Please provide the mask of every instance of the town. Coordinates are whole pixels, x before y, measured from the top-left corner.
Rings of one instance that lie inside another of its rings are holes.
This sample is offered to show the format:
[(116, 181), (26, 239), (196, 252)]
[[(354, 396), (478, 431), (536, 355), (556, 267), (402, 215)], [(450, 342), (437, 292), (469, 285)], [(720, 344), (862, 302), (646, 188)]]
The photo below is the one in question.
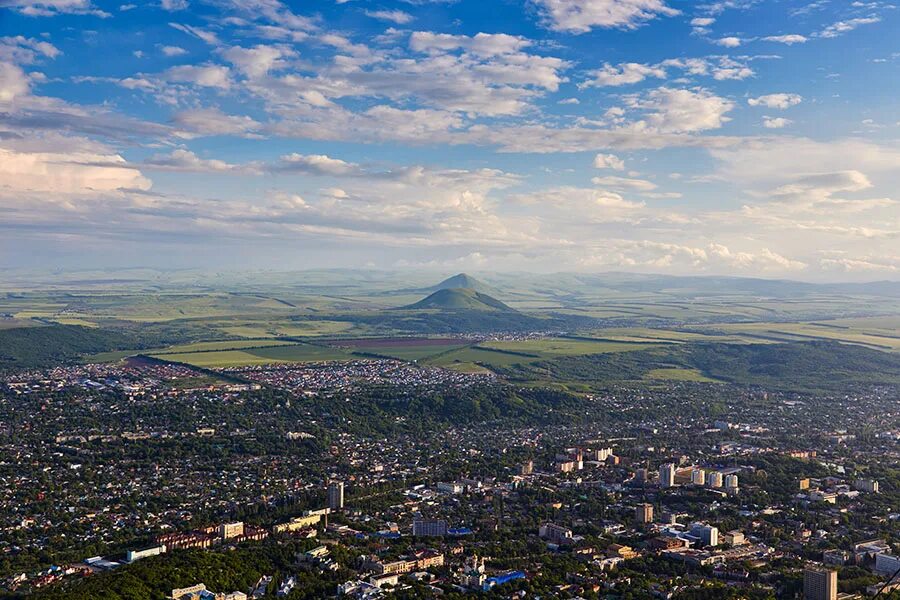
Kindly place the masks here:
[[(424, 406), (411, 413), (395, 410), (404, 398), (500, 393), (495, 388), (516, 388), (493, 377), (383, 360), (210, 370), (142, 358), (116, 364), (74, 366), (9, 374), (1, 382), (3, 436), (0, 493), (5, 507), (0, 528), (6, 589), (10, 593), (61, 593), (157, 561), (257, 548), (289, 551), (242, 589), (220, 589), (215, 581), (179, 581), (165, 592), (173, 598), (315, 597), (315, 589), (350, 598), (480, 592), (578, 598), (613, 596), (680, 598), (704, 590), (716, 597), (836, 599), (900, 591), (899, 506), (896, 389), (864, 386), (844, 395), (806, 395), (685, 382), (644, 389), (624, 388), (580, 395), (566, 418), (532, 422), (501, 418), (475, 424), (439, 419)], [(370, 422), (359, 428), (360, 409)]]

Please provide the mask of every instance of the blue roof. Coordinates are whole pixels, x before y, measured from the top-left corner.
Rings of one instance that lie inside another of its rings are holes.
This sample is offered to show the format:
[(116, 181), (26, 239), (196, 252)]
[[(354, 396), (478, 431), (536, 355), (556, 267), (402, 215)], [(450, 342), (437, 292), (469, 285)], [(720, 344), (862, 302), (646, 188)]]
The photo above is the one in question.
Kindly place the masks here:
[(464, 536), (473, 534), (473, 530), (469, 528), (465, 527), (458, 528), (449, 528), (447, 531), (448, 535), (453, 536)]
[(483, 590), (487, 591), (495, 586), (500, 585), (518, 579), (522, 579), (526, 577), (525, 573), (521, 571), (513, 571), (511, 572), (491, 577), (486, 580), (483, 585)]

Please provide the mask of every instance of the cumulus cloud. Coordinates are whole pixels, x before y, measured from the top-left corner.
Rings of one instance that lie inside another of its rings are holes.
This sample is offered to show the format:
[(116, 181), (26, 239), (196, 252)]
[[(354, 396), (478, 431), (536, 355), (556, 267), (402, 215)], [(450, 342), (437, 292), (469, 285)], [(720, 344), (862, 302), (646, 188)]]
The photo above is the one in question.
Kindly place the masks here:
[(241, 115), (229, 115), (216, 108), (186, 110), (176, 114), (173, 119), (173, 123), (179, 130), (179, 135), (183, 137), (224, 135), (247, 136), (260, 129), (262, 125), (250, 117)]
[(187, 54), (187, 50), (183, 48), (176, 46), (164, 46), (160, 49), (164, 55), (168, 57), (172, 57), (181, 56)]
[(776, 117), (764, 116), (762, 123), (765, 128), (770, 129), (778, 129), (783, 128), (793, 123), (792, 120), (780, 117)]
[(808, 38), (799, 34), (786, 34), (784, 35), (768, 36), (761, 38), (764, 41), (786, 44), (786, 45), (801, 44), (807, 42)]
[(881, 18), (875, 15), (867, 17), (860, 17), (836, 22), (826, 27), (819, 32), (817, 36), (823, 38), (834, 38), (854, 30), (861, 26), (880, 22)]
[(12, 104), (16, 99), (28, 96), (30, 92), (30, 79), (21, 68), (14, 64), (9, 62), (0, 62), (0, 106)]
[(738, 47), (742, 44), (742, 40), (740, 38), (732, 36), (724, 37), (716, 40), (715, 44), (728, 48), (734, 48)]
[[(64, 153), (54, 152), (23, 152), (0, 148), (0, 190), (7, 192), (45, 192), (68, 197), (118, 191), (125, 189), (149, 190), (152, 183), (137, 170), (128, 166), (124, 159), (117, 155), (101, 155), (83, 152)], [(50, 202), (61, 198), (49, 197)]]
[(843, 171), (805, 175), (788, 184), (779, 187), (771, 192), (776, 196), (792, 198), (811, 198), (815, 199), (826, 198), (838, 192), (854, 192), (871, 188), (872, 184), (865, 174), (856, 170)]
[(734, 108), (734, 103), (703, 88), (691, 89), (677, 89), (666, 87), (660, 87), (643, 96), (631, 98), (629, 102), (630, 107), (646, 112), (644, 117), (629, 126), (633, 130), (667, 133), (694, 132), (720, 128), (731, 119), (725, 115)]
[(670, 7), (662, 0), (532, 0), (540, 9), (546, 24), (553, 30), (575, 33), (585, 33), (596, 27), (603, 28), (633, 29), (646, 22), (661, 16), (675, 16), (681, 12)]
[(593, 79), (590, 80), (583, 85), (600, 87), (609, 86), (622, 86), (641, 82), (649, 77), (660, 78), (666, 78), (666, 70), (660, 66), (654, 66), (637, 63), (624, 63), (616, 66), (606, 63), (601, 69), (589, 72)]
[(776, 93), (761, 96), (754, 98), (749, 98), (747, 101), (750, 106), (764, 106), (770, 108), (781, 109), (783, 110), (801, 103), (803, 99), (801, 95), (789, 93)]
[(401, 25), (409, 23), (413, 20), (413, 16), (401, 10), (384, 10), (370, 11), (366, 10), (365, 14), (370, 17), (380, 20), (392, 22)]
[(299, 172), (312, 174), (336, 176), (356, 174), (360, 173), (359, 166), (339, 159), (332, 158), (326, 155), (304, 155), (294, 153), (282, 156), (277, 169), (281, 171)]
[(611, 176), (606, 176), (602, 177), (594, 177), (591, 181), (596, 185), (602, 187), (621, 190), (630, 190), (640, 192), (648, 192), (656, 189), (657, 185), (649, 181), (640, 179)]
[(625, 162), (614, 154), (597, 154), (594, 159), (593, 166), (598, 169), (611, 169), (621, 171), (625, 169)]
[(289, 48), (269, 45), (257, 45), (250, 48), (235, 46), (223, 50), (221, 54), (225, 59), (234, 65), (236, 69), (249, 78), (260, 78), (272, 71), (284, 68), (287, 64), (286, 60), (296, 57), (296, 53)]
[(162, 74), (165, 79), (171, 82), (184, 83), (205, 87), (224, 89), (228, 89), (231, 85), (230, 70), (225, 66), (210, 64), (203, 65), (183, 65), (172, 67)]
[(254, 165), (240, 165), (232, 164), (216, 159), (204, 159), (197, 156), (194, 152), (183, 149), (177, 149), (168, 154), (156, 154), (143, 161), (142, 166), (149, 169), (192, 172), (232, 173), (257, 174), (261, 171)]
[(34, 17), (53, 16), (59, 14), (71, 14), (92, 15), (104, 18), (112, 16), (108, 13), (99, 9), (89, 0), (1, 0), (0, 9), (9, 8), (17, 11), (25, 15)]

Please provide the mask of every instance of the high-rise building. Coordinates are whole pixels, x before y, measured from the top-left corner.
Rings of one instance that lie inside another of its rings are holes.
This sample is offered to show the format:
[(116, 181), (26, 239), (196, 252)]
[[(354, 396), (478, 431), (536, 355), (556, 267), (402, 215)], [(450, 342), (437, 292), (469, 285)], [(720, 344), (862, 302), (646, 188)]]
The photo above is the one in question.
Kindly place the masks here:
[(809, 568), (804, 570), (804, 600), (836, 600), (838, 591), (837, 571), (831, 570)]
[(798, 488), (801, 490), (808, 490), (810, 487), (810, 479), (808, 478), (800, 478), (798, 484)]
[(553, 543), (560, 544), (564, 544), (572, 542), (574, 538), (572, 531), (568, 528), (551, 523), (545, 523), (539, 527), (539, 536)]
[(860, 491), (872, 493), (879, 493), (879, 481), (872, 479), (857, 479), (854, 483), (855, 488)]
[(701, 523), (694, 523), (690, 530), (690, 535), (699, 539), (704, 546), (717, 546), (719, 542), (718, 537), (719, 532), (717, 527), (703, 524)]
[(721, 488), (723, 485), (723, 476), (721, 472), (713, 471), (708, 474), (707, 479), (707, 485), (712, 488)]
[(736, 492), (738, 489), (738, 476), (735, 474), (730, 474), (725, 477), (724, 482), (726, 490), (730, 492)]
[(668, 488), (674, 486), (675, 482), (675, 465), (672, 463), (666, 463), (660, 467), (659, 479), (661, 488)]
[(532, 460), (529, 460), (522, 464), (520, 471), (522, 475), (529, 475), (533, 474), (534, 464)]
[(691, 481), (693, 485), (701, 486), (705, 485), (706, 479), (706, 472), (702, 469), (696, 468), (692, 470), (691, 477)]
[(244, 522), (234, 522), (232, 523), (225, 523), (220, 525), (218, 529), (219, 536), (224, 540), (226, 540), (244, 535)]
[(328, 485), (327, 492), (327, 500), (329, 509), (334, 510), (341, 510), (344, 506), (344, 482), (333, 482)]
[(413, 536), (420, 537), (438, 537), (447, 535), (448, 527), (447, 522), (443, 520), (436, 520), (414, 519), (412, 530)]
[(635, 511), (635, 518), (637, 522), (642, 524), (651, 523), (653, 520), (653, 504), (644, 503), (636, 506)]
[(596, 450), (594, 456), (594, 460), (601, 462), (605, 461), (613, 454), (613, 450), (610, 446), (610, 448), (604, 448)]

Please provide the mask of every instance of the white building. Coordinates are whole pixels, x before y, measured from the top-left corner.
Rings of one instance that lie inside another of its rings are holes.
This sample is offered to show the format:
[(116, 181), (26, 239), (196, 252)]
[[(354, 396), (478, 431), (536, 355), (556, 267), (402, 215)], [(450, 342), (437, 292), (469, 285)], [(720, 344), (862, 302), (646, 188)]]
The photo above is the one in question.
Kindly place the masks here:
[(698, 523), (696, 523), (691, 526), (690, 535), (699, 539), (704, 546), (717, 546), (719, 542), (718, 537), (719, 532), (717, 527)]
[(691, 477), (691, 481), (693, 485), (704, 486), (706, 482), (706, 472), (702, 469), (696, 468), (692, 470)]
[(735, 474), (730, 474), (725, 477), (724, 482), (726, 490), (730, 492), (736, 492), (738, 489), (738, 476)]
[(156, 546), (140, 550), (128, 550), (126, 553), (126, 562), (131, 563), (141, 559), (159, 555), (165, 553), (167, 549), (165, 545)]

